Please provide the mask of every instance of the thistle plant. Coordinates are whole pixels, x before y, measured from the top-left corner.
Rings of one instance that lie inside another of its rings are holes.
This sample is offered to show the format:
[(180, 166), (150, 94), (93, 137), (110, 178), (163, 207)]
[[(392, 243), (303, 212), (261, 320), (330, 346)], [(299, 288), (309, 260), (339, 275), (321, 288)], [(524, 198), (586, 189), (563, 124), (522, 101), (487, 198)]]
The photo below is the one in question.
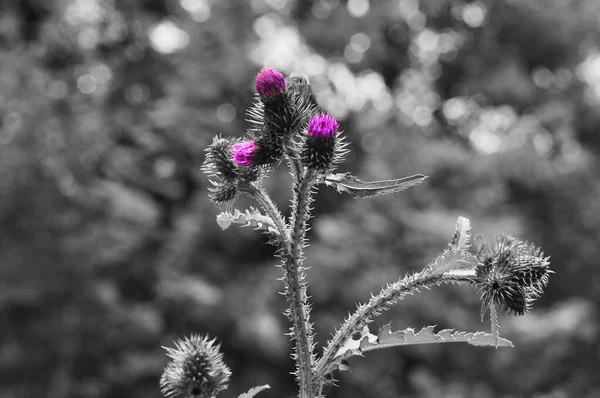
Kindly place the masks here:
[[(376, 349), (426, 343), (465, 342), (472, 345), (503, 347), (512, 346), (512, 342), (499, 336), (499, 316), (524, 315), (542, 292), (551, 273), (548, 259), (539, 248), (507, 235), (499, 235), (489, 247), (479, 234), (471, 245), (471, 222), (462, 216), (458, 218), (455, 231), (444, 251), (422, 270), (390, 283), (345, 319), (318, 356), (310, 314), (311, 307), (307, 290), (304, 250), (307, 245), (306, 234), (315, 188), (323, 184), (360, 199), (399, 192), (422, 183), (427, 177), (419, 174), (392, 180), (364, 182), (349, 173), (334, 173), (336, 166), (343, 161), (348, 149), (337, 121), (312, 102), (310, 85), (305, 78), (289, 78), (269, 68), (263, 68), (255, 80), (257, 96), (248, 114), (250, 126), (244, 140), (216, 137), (208, 148), (203, 168), (210, 182), (209, 197), (223, 210), (216, 218), (223, 230), (234, 224), (252, 227), (268, 235), (281, 261), (283, 293), (288, 305), (286, 312), (290, 325), (290, 336), (294, 344), (292, 357), (296, 364), (294, 375), (298, 384), (300, 398), (324, 397), (323, 387), (333, 382), (336, 372), (349, 370), (348, 358)], [(370, 326), (376, 317), (405, 297), (444, 284), (474, 285), (482, 302), (481, 316), (489, 314), (492, 332), (466, 332), (447, 329), (436, 332), (431, 325), (416, 331), (410, 328), (393, 332), (388, 324), (372, 334)], [(185, 397), (212, 398), (226, 387), (230, 374), (214, 341), (194, 334), (166, 351), (171, 359), (161, 379), (162, 390), (168, 397), (179, 394)], [(265, 190), (262, 181), (277, 167), (284, 163), (290, 169), (292, 194), (290, 216), (285, 218)], [(239, 194), (248, 195), (259, 206), (242, 211), (232, 208)], [(250, 390), (240, 398), (250, 398), (268, 386), (261, 386)]]

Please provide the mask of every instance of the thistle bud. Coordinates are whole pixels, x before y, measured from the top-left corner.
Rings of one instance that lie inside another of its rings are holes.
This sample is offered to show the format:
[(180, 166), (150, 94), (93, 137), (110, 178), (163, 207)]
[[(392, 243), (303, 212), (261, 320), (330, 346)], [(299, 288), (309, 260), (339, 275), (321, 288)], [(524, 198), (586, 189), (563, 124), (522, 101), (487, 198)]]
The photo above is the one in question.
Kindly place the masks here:
[(307, 167), (318, 170), (325, 170), (329, 168), (334, 161), (336, 145), (335, 140), (339, 125), (333, 117), (323, 114), (318, 114), (311, 118), (308, 124), (306, 141), (302, 150), (302, 161)]
[(178, 394), (186, 398), (214, 398), (222, 390), (226, 389), (231, 373), (229, 369), (224, 363), (220, 351), (220, 346), (206, 336), (193, 334), (188, 338), (178, 341), (175, 348), (165, 348), (171, 360), (165, 369), (160, 381), (163, 394), (167, 397), (172, 397)]
[(217, 177), (227, 181), (232, 181), (238, 176), (237, 168), (231, 159), (231, 155), (230, 151), (231, 141), (220, 137), (215, 137), (212, 143), (207, 150), (207, 154), (203, 166), (203, 171), (210, 177)]
[(529, 311), (533, 303), (542, 292), (543, 288), (547, 285), (549, 276), (552, 272), (549, 268), (549, 258), (544, 256), (540, 249), (532, 245), (527, 244), (513, 237), (503, 235), (498, 237), (494, 245), (488, 253), (480, 253), (480, 262), (476, 269), (476, 280), (482, 300), (482, 317), (490, 306), (496, 306), (500, 315), (522, 315)]

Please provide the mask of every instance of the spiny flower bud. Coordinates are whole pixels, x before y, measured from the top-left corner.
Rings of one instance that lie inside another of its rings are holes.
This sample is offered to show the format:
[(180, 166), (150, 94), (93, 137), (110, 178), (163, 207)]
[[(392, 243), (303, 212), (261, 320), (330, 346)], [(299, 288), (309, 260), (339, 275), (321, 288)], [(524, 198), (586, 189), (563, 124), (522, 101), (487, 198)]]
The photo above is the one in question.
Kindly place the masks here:
[(223, 179), (226, 181), (231, 181), (235, 179), (238, 174), (236, 166), (232, 161), (230, 151), (231, 141), (220, 137), (215, 137), (212, 143), (207, 150), (205, 161), (203, 165), (203, 171), (211, 177), (215, 177), (214, 173), (219, 175), (216, 176)]
[(302, 152), (302, 161), (307, 167), (318, 170), (326, 170), (333, 164), (336, 146), (335, 139), (339, 125), (334, 118), (325, 114), (317, 114), (309, 120), (306, 140)]
[(244, 167), (250, 167), (254, 165), (255, 153), (259, 147), (255, 144), (254, 140), (248, 140), (243, 142), (235, 144), (230, 147), (233, 162), (238, 165)]
[(540, 249), (532, 245), (527, 244), (511, 236), (501, 235), (497, 239), (494, 245), (488, 253), (480, 253), (480, 262), (476, 269), (476, 281), (481, 295), (482, 305), (482, 317), (490, 306), (496, 306), (500, 315), (522, 315), (529, 310), (548, 282), (548, 277), (550, 273), (548, 257), (544, 257)]
[(167, 397), (173, 397), (178, 394), (186, 398), (214, 398), (222, 390), (226, 389), (231, 373), (228, 367), (224, 364), (219, 344), (215, 344), (215, 339), (210, 340), (208, 336), (193, 334), (188, 338), (178, 341), (175, 348), (165, 348), (171, 360), (165, 369), (160, 381), (163, 394)]
[(270, 68), (263, 68), (258, 74), (256, 78), (255, 83), (256, 90), (262, 99), (266, 99), (274, 97), (282, 93), (285, 87), (285, 77), (280, 73)]

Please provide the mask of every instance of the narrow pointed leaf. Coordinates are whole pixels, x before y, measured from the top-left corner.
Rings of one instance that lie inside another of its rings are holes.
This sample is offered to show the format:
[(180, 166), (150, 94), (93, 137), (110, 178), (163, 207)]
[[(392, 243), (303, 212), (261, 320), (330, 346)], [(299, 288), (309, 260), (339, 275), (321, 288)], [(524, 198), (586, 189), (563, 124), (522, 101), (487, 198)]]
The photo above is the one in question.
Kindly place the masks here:
[(253, 398), (255, 395), (264, 390), (270, 388), (270, 386), (268, 385), (263, 385), (261, 386), (253, 387), (248, 391), (238, 396), (238, 398)]
[(471, 230), (471, 225), (470, 220), (464, 217), (460, 216), (457, 220), (456, 227), (454, 234), (450, 243), (451, 248), (455, 250), (467, 250), (470, 244)]
[(276, 226), (272, 219), (267, 215), (262, 214), (257, 209), (252, 208), (243, 213), (236, 209), (233, 213), (229, 212), (222, 212), (217, 217), (217, 222), (222, 229), (224, 230), (230, 227), (234, 223), (243, 226), (253, 227), (253, 228), (277, 235), (278, 233)]
[(367, 198), (402, 191), (408, 188), (419, 184), (424, 181), (427, 177), (420, 174), (415, 175), (398, 179), (377, 181), (364, 182), (348, 173), (343, 174), (329, 174), (324, 177), (323, 181), (327, 185), (335, 187), (340, 192), (345, 192), (350, 194), (356, 198)]
[(366, 326), (358, 339), (350, 339), (337, 353), (332, 362), (327, 365), (328, 372), (335, 370), (348, 370), (347, 359), (353, 356), (360, 356), (364, 353), (372, 350), (419, 344), (429, 344), (462, 342), (477, 346), (508, 347), (513, 347), (513, 343), (506, 339), (498, 337), (492, 334), (484, 332), (466, 332), (456, 331), (452, 329), (445, 329), (438, 332), (434, 332), (434, 326), (427, 326), (417, 332), (411, 328), (392, 332), (389, 324), (381, 328), (377, 335), (371, 334)]

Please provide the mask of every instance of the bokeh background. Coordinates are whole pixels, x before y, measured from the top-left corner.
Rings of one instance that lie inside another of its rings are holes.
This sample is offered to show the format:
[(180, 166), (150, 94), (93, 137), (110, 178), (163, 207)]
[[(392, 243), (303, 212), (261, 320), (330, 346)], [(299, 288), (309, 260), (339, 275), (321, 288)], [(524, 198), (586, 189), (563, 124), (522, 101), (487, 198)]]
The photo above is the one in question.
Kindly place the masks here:
[[(323, 187), (318, 194), (308, 256), (309, 288), (320, 346), (350, 310), (387, 282), (424, 266), (445, 248), (459, 214), (471, 218), (474, 231), (490, 239), (502, 231), (542, 245), (556, 272), (546, 292), (527, 316), (502, 320), (502, 334), (514, 342), (516, 349), (479, 348), (455, 344), (385, 350), (354, 359), (328, 397), (376, 397), (571, 398), (600, 396), (598, 321), (600, 281), (600, 3), (596, 0), (313, 0), (1, 0), (0, 17), (0, 398), (58, 398), (161, 397), (157, 381), (167, 360), (161, 347), (195, 331), (218, 337), (233, 374), (232, 386), (221, 395), (231, 398), (255, 385), (271, 384), (259, 397), (295, 397), (296, 393), (283, 303), (281, 273), (264, 236), (250, 229), (232, 228), (222, 232), (215, 221), (218, 209), (207, 200), (207, 181), (199, 171), (204, 149), (216, 134), (240, 137), (246, 132), (245, 111), (253, 99), (253, 78), (264, 65), (311, 78), (317, 101), (340, 121), (354, 152), (341, 168), (369, 181), (422, 173), (431, 176), (421, 186), (390, 196), (358, 201)], [(469, 287), (444, 286), (404, 300), (371, 327), (391, 322), (394, 329), (431, 325), (468, 331), (489, 330), (488, 322), (480, 322), (478, 295)], [(279, 169), (265, 183), (276, 201), (284, 208), (289, 204), (288, 175)]]

